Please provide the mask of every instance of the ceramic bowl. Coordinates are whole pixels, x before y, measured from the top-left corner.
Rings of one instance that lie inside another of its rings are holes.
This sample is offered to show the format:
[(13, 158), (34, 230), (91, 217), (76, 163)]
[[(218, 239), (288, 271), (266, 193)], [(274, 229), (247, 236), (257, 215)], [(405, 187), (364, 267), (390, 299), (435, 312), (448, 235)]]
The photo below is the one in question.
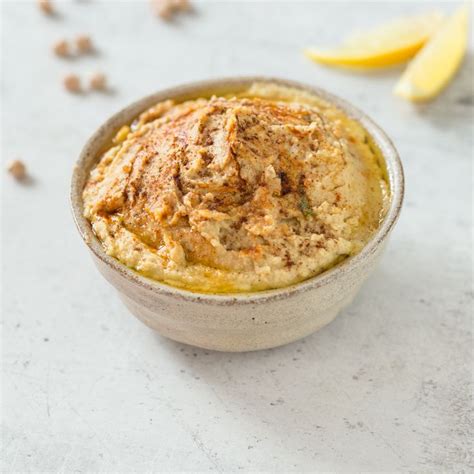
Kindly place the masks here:
[[(350, 303), (379, 260), (390, 233), (399, 215), (403, 198), (404, 182), (402, 166), (396, 149), (385, 133), (366, 115), (345, 101), (318, 88), (280, 79), (260, 77), (212, 80), (181, 86), (159, 92), (130, 105), (112, 117), (94, 133), (83, 149), (73, 172), (71, 191), (72, 210), (78, 230), (90, 250), (95, 263), (105, 279), (117, 289), (120, 297), (131, 312), (149, 327), (174, 340), (212, 350), (229, 351), (249, 351), (279, 346), (306, 336), (331, 322), (342, 309)], [(130, 124), (138, 114), (158, 102), (167, 99), (185, 100), (205, 95), (211, 91), (216, 94), (242, 91), (255, 81), (275, 83), (308, 91), (330, 102), (361, 123), (379, 147), (385, 159), (391, 191), (391, 202), (385, 218), (378, 230), (361, 252), (322, 274), (290, 287), (257, 293), (220, 295), (199, 294), (171, 287), (140, 275), (105, 253), (101, 244), (95, 236), (88, 221), (83, 216), (82, 191), (90, 171), (121, 125)]]

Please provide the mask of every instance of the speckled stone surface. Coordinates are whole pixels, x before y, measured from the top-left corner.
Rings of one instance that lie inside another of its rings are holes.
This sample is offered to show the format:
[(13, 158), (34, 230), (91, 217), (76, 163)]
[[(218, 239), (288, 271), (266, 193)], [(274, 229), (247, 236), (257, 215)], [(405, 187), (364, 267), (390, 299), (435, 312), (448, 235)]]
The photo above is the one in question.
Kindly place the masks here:
[[(332, 43), (346, 30), (429, 8), (427, 3), (199, 3), (195, 13), (168, 25), (150, 15), (148, 2), (100, 2), (84, 0), (57, 4), (60, 16), (45, 19), (32, 2), (2, 1), (2, 160), (21, 157), (27, 164), (33, 178), (31, 185), (18, 185), (5, 172), (2, 178), (2, 448), (0, 452), (3, 472), (296, 471), (468, 471), (473, 468), (472, 451), (472, 232), (473, 66), (472, 45), (463, 68), (452, 86), (433, 104), (415, 107), (390, 95), (400, 69), (363, 75), (327, 69), (309, 63), (299, 51), (311, 42)], [(319, 333), (282, 348), (246, 354), (215, 353), (184, 346), (158, 336), (128, 314), (112, 288), (99, 276), (73, 225), (67, 198), (71, 168), (85, 140), (108, 115), (143, 95), (180, 82), (234, 74), (261, 74), (285, 77), (325, 87), (365, 110), (392, 136), (404, 161), (407, 183), (405, 207), (382, 263), (350, 307)], [(115, 93), (70, 96), (61, 89), (61, 76), (70, 71), (86, 76), (97, 69), (107, 73)], [(55, 40), (90, 32), (99, 50), (95, 56), (66, 61), (55, 58), (49, 49)], [(448, 11), (453, 4), (439, 4)]]

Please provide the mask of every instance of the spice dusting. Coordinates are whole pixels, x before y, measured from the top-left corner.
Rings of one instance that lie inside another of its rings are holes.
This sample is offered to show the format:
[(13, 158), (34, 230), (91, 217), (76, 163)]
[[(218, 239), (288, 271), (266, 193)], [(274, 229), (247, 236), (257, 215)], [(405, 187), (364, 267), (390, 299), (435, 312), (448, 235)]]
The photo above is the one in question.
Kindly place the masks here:
[(359, 251), (376, 229), (385, 211), (387, 192), (383, 171), (378, 164), (362, 127), (339, 110), (295, 90), (267, 84), (256, 84), (249, 92), (223, 97), (200, 98), (180, 103), (169, 101), (159, 103), (119, 130), (110, 149), (106, 151), (91, 174), (84, 191), (85, 214), (108, 253), (142, 274), (165, 283), (195, 291), (220, 293), (257, 291), (287, 286), (318, 274)]

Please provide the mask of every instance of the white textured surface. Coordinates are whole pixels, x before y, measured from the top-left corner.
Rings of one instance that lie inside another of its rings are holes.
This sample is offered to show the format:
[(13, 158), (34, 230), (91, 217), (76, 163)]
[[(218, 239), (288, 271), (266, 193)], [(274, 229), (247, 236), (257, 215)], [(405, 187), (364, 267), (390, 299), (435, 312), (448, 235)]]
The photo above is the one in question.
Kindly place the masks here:
[[(34, 177), (34, 185), (21, 187), (6, 175), (2, 180), (3, 448), (0, 452), (4, 472), (187, 471), (294, 471), (469, 470), (472, 465), (471, 354), (472, 275), (471, 270), (472, 162), (473, 132), (472, 49), (456, 81), (435, 103), (417, 108), (393, 97), (390, 91), (401, 69), (365, 75), (331, 70), (311, 64), (299, 53), (305, 44), (335, 42), (344, 30), (426, 8), (428, 4), (392, 3), (205, 3), (198, 6), (196, 14), (166, 26), (150, 15), (147, 2), (97, 2), (84, 0), (60, 5), (61, 18), (44, 18), (31, 2), (2, 2), (2, 160), (21, 155)], [(406, 205), (383, 262), (352, 305), (332, 325), (304, 340), (279, 349), (243, 354), (209, 353), (163, 339), (131, 317), (95, 269), (74, 228), (67, 203), (70, 171), (83, 142), (108, 115), (135, 99), (163, 87), (196, 79), (237, 74), (271, 74), (322, 86), (348, 99), (369, 113), (392, 136), (404, 160), (407, 182)], [(115, 95), (69, 96), (60, 87), (61, 74), (70, 70), (85, 73), (103, 68), (116, 88)], [(101, 52), (95, 57), (62, 62), (51, 55), (49, 46), (57, 38), (90, 31)]]

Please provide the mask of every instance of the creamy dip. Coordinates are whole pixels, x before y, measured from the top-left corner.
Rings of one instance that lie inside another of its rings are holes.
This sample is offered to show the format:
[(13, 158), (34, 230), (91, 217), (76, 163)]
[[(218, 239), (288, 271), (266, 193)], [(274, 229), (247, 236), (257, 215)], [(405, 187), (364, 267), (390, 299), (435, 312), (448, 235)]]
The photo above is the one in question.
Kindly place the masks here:
[(123, 127), (91, 173), (83, 193), (85, 214), (107, 253), (144, 276), (178, 287), (199, 292), (223, 293), (256, 291), (289, 286), (325, 271), (360, 250), (369, 240), (384, 216), (389, 196), (383, 164), (375, 146), (363, 127), (335, 107), (308, 93), (272, 84), (257, 83), (244, 93), (191, 100), (179, 103), (170, 100), (159, 103), (140, 115), (130, 127)]

